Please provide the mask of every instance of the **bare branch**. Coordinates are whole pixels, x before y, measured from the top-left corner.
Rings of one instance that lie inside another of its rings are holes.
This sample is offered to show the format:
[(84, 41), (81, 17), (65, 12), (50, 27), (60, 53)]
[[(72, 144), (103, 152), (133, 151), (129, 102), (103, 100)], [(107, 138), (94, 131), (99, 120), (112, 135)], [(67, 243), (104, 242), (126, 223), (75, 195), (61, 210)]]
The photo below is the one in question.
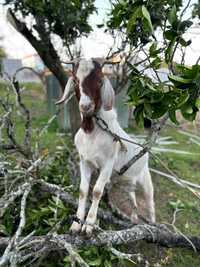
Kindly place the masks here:
[[(32, 246), (33, 251), (37, 248), (38, 251), (39, 245), (37, 244), (41, 244), (46, 247), (46, 251), (53, 251), (60, 250), (60, 246), (58, 243), (58, 239), (63, 240), (76, 248), (92, 246), (103, 246), (112, 245), (129, 244), (137, 241), (144, 240), (151, 243), (155, 243), (161, 246), (170, 248), (177, 247), (184, 248), (193, 249), (192, 245), (181, 235), (172, 232), (164, 225), (154, 224), (156, 225), (141, 224), (128, 229), (116, 231), (104, 231), (99, 233), (95, 233), (90, 239), (86, 239), (83, 235), (70, 235), (72, 234), (57, 235), (56, 238), (53, 236), (47, 238), (47, 236), (34, 236), (30, 238), (30, 241), (33, 242), (31, 248)], [(197, 251), (200, 251), (200, 237), (191, 236), (187, 238), (189, 238), (194, 245)], [(9, 242), (9, 238), (0, 238), (0, 248), (2, 249), (6, 247)], [(37, 241), (36, 243), (33, 241)]]

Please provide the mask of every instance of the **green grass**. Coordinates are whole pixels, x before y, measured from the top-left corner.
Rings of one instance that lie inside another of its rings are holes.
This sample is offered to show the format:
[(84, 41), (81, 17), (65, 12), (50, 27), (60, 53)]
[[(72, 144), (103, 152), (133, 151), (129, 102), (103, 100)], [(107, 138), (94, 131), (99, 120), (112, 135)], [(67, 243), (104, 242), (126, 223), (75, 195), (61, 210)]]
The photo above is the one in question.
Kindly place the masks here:
[[(200, 236), (200, 201), (189, 191), (178, 186), (168, 179), (158, 175), (152, 174), (155, 191), (156, 213), (158, 222), (171, 224), (174, 211), (174, 206), (177, 202), (183, 209), (177, 214), (175, 226), (186, 235), (196, 235)], [(166, 249), (150, 244), (143, 242), (127, 248), (123, 246), (124, 250), (140, 252), (151, 262), (151, 266), (155, 267), (158, 262), (160, 266), (175, 267), (200, 267), (200, 258), (198, 254), (188, 250), (180, 249)], [(200, 184), (200, 155), (181, 155), (170, 153), (160, 153), (159, 158), (179, 177), (195, 183)], [(36, 84), (25, 84), (26, 89), (23, 93), (23, 101), (31, 111), (32, 125), (33, 129), (42, 128), (51, 116), (47, 111), (45, 95), (41, 87)], [(34, 204), (28, 212), (31, 219), (28, 223), (28, 231), (35, 227), (42, 233), (46, 231), (53, 221), (53, 214), (50, 207), (54, 205), (52, 197), (47, 195), (47, 200), (38, 195), (42, 199), (40, 205), (37, 205), (37, 201), (33, 202)], [(42, 172), (43, 178), (48, 179), (49, 182), (54, 182), (62, 184), (66, 186), (68, 183), (68, 173), (66, 168), (67, 164), (67, 154), (59, 152), (55, 162)], [(71, 147), (71, 141), (66, 135), (63, 139), (58, 136), (59, 131), (57, 122), (54, 122), (48, 129), (40, 141), (40, 150), (48, 149), (50, 154), (54, 154), (58, 145), (66, 144)], [(173, 140), (177, 141), (178, 145), (172, 145), (169, 147), (196, 153), (200, 153), (200, 147), (190, 142), (189, 138), (179, 133), (174, 126), (167, 126), (161, 133), (162, 136), (171, 136)], [(81, 254), (85, 259), (94, 263), (94, 258), (98, 255), (101, 259), (101, 266), (110, 266), (105, 259), (109, 259), (113, 266), (136, 266), (129, 263), (119, 263), (103, 250), (94, 248), (87, 251), (83, 250)], [(22, 118), (13, 113), (13, 117), (15, 121), (15, 128), (18, 141), (22, 143), (24, 131), (24, 123)], [(151, 158), (151, 166), (160, 170), (167, 172), (158, 161)], [(58, 263), (46, 263), (40, 266), (68, 266), (67, 259)], [(67, 212), (72, 213), (70, 209), (63, 208), (61, 204), (59, 217), (66, 216)], [(0, 98), (5, 97), (6, 93), (5, 85), (0, 85)], [(37, 131), (32, 131), (32, 144), (34, 144), (37, 138)], [(9, 100), (14, 103), (16, 96), (12, 93)], [(12, 228), (7, 221), (11, 220), (6, 218), (8, 226)], [(69, 227), (64, 226), (64, 232)], [(134, 130), (128, 129), (129, 133)]]

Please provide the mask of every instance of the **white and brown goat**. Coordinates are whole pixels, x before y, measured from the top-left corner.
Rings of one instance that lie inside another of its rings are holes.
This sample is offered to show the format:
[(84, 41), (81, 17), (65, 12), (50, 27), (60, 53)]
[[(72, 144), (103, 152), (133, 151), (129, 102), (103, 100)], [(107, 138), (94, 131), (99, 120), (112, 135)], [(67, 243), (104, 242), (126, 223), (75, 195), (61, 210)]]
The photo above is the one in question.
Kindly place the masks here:
[[(76, 215), (81, 221), (86, 220), (83, 226), (79, 223), (74, 221), (71, 227), (71, 231), (76, 232), (82, 230), (89, 234), (92, 232), (93, 226), (96, 222), (98, 207), (106, 184), (109, 183), (113, 173), (118, 172), (121, 168), (126, 163), (141, 150), (140, 146), (126, 142), (127, 152), (122, 151), (120, 143), (113, 141), (113, 137), (99, 127), (93, 115), (96, 114), (106, 122), (110, 130), (115, 133), (124, 138), (131, 140), (130, 138), (119, 125), (116, 112), (113, 107), (115, 94), (109, 79), (103, 75), (101, 65), (94, 60), (88, 60), (82, 59), (77, 66), (73, 76), (69, 79), (62, 98), (57, 103), (64, 102), (75, 89), (77, 98), (79, 102), (79, 107), (81, 118), (81, 126), (75, 137), (75, 144), (80, 156), (80, 171), (81, 175), (80, 190), (78, 208)], [(149, 218), (153, 223), (155, 220), (155, 216), (153, 192), (153, 187), (148, 165), (148, 154), (146, 154), (136, 162), (119, 178), (132, 183), (134, 187), (138, 183), (141, 185), (144, 191), (146, 207), (148, 210)], [(95, 169), (99, 169), (99, 175), (93, 188), (92, 203), (85, 220), (86, 204), (88, 195), (91, 176)], [(131, 217), (133, 221), (137, 220), (137, 215), (134, 210), (137, 207), (135, 191), (129, 192), (133, 205)]]

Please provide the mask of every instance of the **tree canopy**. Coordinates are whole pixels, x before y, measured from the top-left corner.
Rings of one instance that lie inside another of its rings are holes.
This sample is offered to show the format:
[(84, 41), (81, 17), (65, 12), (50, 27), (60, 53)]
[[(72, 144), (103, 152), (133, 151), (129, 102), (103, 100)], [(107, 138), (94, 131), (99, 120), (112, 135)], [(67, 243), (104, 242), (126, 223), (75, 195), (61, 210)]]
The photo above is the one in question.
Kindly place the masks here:
[[(126, 0), (113, 3), (113, 8), (110, 15), (110, 19), (107, 24), (110, 29), (122, 32), (126, 37), (126, 41), (132, 48), (134, 53), (142, 51), (146, 58), (140, 63), (144, 66), (140, 72), (133, 63), (129, 62), (131, 72), (129, 76), (130, 84), (128, 93), (129, 97), (129, 104), (136, 107), (134, 113), (136, 120), (142, 126), (145, 120), (157, 119), (167, 113), (169, 114), (170, 118), (174, 123), (178, 123), (176, 116), (176, 111), (180, 110), (184, 118), (188, 120), (194, 120), (199, 109), (200, 105), (200, 67), (198, 64), (199, 58), (193, 66), (187, 66), (184, 62), (186, 48), (191, 45), (192, 40), (186, 40), (184, 35), (194, 24), (194, 18), (199, 18), (199, 1), (191, 6), (191, 1), (183, 1), (179, 0), (163, 1), (154, 0), (146, 1), (139, 0), (133, 1)], [(158, 70), (164, 64), (169, 71), (168, 81), (161, 81)], [(144, 69), (150, 68), (154, 72), (155, 78), (154, 80), (145, 75)], [(182, 52), (181, 61), (179, 64), (175, 62), (174, 58), (177, 51)], [(162, 36), (162, 41), (157, 40), (157, 36)]]
[(90, 0), (80, 1), (74, 0), (70, 1), (64, 0), (59, 1), (57, 0), (43, 0), (45, 1), (35, 0), (37, 1), (31, 0), (26, 1), (20, 0), (6, 0), (5, 3), (7, 5), (11, 5), (12, 10), (17, 14), (21, 15), (24, 21), (28, 17), (32, 18), (31, 24), (31, 28), (37, 31), (42, 40), (41, 31), (38, 27), (41, 22), (44, 26), (45, 32), (49, 34), (55, 34), (59, 36), (65, 43), (65, 45), (69, 45), (73, 43), (79, 36), (86, 35), (91, 32), (92, 28), (88, 23), (88, 19), (89, 15), (95, 11), (94, 0)]

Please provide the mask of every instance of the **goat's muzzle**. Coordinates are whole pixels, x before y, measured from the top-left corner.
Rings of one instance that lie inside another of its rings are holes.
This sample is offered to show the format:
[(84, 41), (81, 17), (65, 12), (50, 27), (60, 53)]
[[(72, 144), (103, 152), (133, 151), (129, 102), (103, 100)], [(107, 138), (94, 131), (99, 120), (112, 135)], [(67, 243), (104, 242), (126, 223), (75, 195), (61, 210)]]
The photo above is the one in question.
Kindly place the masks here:
[(79, 107), (80, 112), (81, 112), (84, 117), (88, 117), (93, 116), (95, 109), (95, 104), (93, 103), (89, 103), (91, 104), (83, 105), (85, 104), (80, 104)]

